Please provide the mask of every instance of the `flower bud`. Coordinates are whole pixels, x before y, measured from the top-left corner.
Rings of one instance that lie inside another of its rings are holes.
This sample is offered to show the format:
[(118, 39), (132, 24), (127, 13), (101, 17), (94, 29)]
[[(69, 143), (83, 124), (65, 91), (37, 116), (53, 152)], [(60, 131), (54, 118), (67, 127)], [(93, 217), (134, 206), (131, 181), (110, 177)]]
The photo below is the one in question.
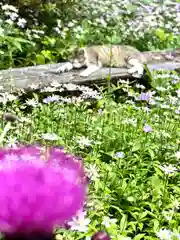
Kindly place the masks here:
[(100, 231), (96, 233), (92, 236), (91, 240), (111, 240), (111, 239), (107, 232), (105, 231)]

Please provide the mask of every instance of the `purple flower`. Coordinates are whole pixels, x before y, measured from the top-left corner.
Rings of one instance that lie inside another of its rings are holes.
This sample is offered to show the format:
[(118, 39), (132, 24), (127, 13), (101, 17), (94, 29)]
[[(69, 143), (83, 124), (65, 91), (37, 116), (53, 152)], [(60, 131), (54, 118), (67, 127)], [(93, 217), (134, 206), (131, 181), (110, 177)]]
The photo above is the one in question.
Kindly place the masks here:
[(143, 131), (146, 132), (152, 132), (152, 128), (148, 125), (146, 125), (143, 127)]
[(147, 6), (149, 5), (143, 7), (147, 10), (147, 11), (150, 15), (151, 14), (153, 10), (153, 7), (151, 6)]
[(177, 84), (179, 81), (176, 79), (175, 79), (171, 81), (173, 84)]
[(141, 92), (141, 95), (140, 93), (139, 97), (136, 98), (136, 100), (149, 102), (151, 99), (153, 94), (151, 93), (153, 92), (148, 92), (144, 93), (146, 92)]
[(120, 158), (124, 158), (125, 156), (126, 155), (122, 152), (116, 152), (115, 155), (115, 157)]
[(57, 102), (59, 100), (59, 96), (55, 95), (51, 96), (47, 96), (49, 97), (43, 99), (43, 102), (46, 103)]
[(33, 146), (24, 146), (8, 149), (0, 149), (0, 181), (1, 185), (0, 198), (0, 204), (1, 208), (0, 215), (0, 231), (10, 238), (11, 236), (42, 235), (52, 235), (53, 227), (62, 226), (76, 214), (79, 209), (82, 209), (87, 191), (87, 182), (82, 161), (64, 152), (63, 149), (58, 147), (50, 148), (31, 145)]
[(7, 240), (54, 240), (53, 234), (51, 233), (52, 234), (36, 233), (31, 233), (33, 234), (29, 234), (25, 236), (20, 234), (16, 234), (16, 235), (13, 234), (7, 235), (6, 234), (4, 239)]
[(96, 233), (92, 236), (91, 240), (111, 240), (111, 239), (107, 232), (104, 231), (100, 231)]
[(180, 12), (180, 3), (176, 3), (176, 4), (175, 8), (177, 12)]
[(180, 114), (180, 110), (178, 109), (176, 109), (175, 112), (176, 114)]

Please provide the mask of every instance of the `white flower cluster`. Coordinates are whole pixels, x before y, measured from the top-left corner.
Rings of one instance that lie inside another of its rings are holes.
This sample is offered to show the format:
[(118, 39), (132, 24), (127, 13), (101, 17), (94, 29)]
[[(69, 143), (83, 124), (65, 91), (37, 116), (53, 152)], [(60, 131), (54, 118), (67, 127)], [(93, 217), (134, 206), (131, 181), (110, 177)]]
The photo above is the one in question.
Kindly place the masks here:
[[(66, 17), (66, 19), (57, 19), (57, 24), (53, 26), (54, 33), (58, 34), (63, 40), (71, 34), (75, 41), (79, 41), (86, 42), (94, 40), (93, 36), (102, 36), (101, 33), (107, 37), (106, 41), (115, 41), (122, 43), (131, 43), (140, 39), (146, 39), (144, 48), (152, 48), (153, 46), (152, 42), (157, 38), (154, 33), (158, 29), (162, 29), (166, 32), (173, 35), (174, 39), (178, 38), (180, 31), (180, 4), (174, 0), (164, 0), (162, 5), (159, 1), (152, 1), (148, 3), (144, 1), (124, 0), (93, 0), (89, 1), (85, 0), (80, 0), (73, 8), (73, 13)], [(6, 24), (12, 25), (14, 24), (20, 28), (24, 28), (26, 24), (26, 19), (20, 17), (18, 9), (15, 7), (7, 4), (2, 6), (2, 13), (5, 18)], [(29, 40), (39, 40), (43, 34), (44, 36), (44, 30), (47, 26), (42, 23), (43, 29), (40, 30), (28, 28), (24, 31)], [(34, 25), (35, 29), (38, 24), (36, 17), (33, 16)], [(103, 41), (103, 38), (96, 37), (95, 40)], [(30, 11), (29, 15), (34, 15)], [(54, 11), (59, 12), (58, 8)], [(112, 40), (110, 36), (115, 38)]]
[(15, 7), (11, 5), (5, 4), (4, 6), (3, 4), (1, 8), (3, 12), (3, 16), (4, 14), (6, 21), (5, 19), (5, 23), (9, 24), (10, 25), (14, 25), (12, 24), (16, 23), (18, 27), (23, 28), (24, 28), (27, 21), (23, 18), (20, 17), (18, 13), (18, 9)]
[[(85, 0), (81, 0), (81, 9), (80, 14), (85, 17), (88, 24), (94, 27), (93, 33), (97, 32), (98, 34), (100, 28), (108, 30), (108, 27), (110, 31), (116, 28), (116, 33), (120, 36), (122, 41), (125, 41), (133, 38), (138, 39), (143, 37), (147, 34), (151, 34), (158, 28), (163, 28), (166, 32), (170, 33), (172, 32), (175, 36), (179, 35), (180, 29), (180, 3), (173, 1), (164, 0), (163, 5), (158, 2), (160, 1), (152, 1), (151, 3), (147, 4), (136, 1), (124, 0), (109, 0), (105, 1), (99, 0), (93, 0), (89, 1)], [(82, 32), (84, 35), (87, 29), (84, 28), (82, 23), (77, 21), (77, 19), (72, 19), (72, 21), (66, 25), (66, 31), (68, 27), (76, 34), (78, 39)]]

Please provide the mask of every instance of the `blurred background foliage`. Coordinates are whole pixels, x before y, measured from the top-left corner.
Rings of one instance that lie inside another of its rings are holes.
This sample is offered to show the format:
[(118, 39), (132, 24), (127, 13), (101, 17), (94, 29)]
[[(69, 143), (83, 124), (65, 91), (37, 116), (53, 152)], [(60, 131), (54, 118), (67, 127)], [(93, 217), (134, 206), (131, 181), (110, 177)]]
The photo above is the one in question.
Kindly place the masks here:
[[(0, 48), (1, 58), (0, 69), (19, 66), (26, 66), (38, 64), (53, 63), (66, 60), (76, 46), (82, 46), (90, 44), (104, 44), (108, 43), (119, 44), (128, 44), (134, 46), (140, 50), (170, 49), (180, 47), (180, 27), (179, 14), (180, 2), (174, 0), (170, 1), (166, 0), (162, 1), (140, 0), (142, 1), (124, 0), (63, 0), (7, 0), (1, 1), (0, 20)], [(14, 10), (11, 6), (15, 6)]]

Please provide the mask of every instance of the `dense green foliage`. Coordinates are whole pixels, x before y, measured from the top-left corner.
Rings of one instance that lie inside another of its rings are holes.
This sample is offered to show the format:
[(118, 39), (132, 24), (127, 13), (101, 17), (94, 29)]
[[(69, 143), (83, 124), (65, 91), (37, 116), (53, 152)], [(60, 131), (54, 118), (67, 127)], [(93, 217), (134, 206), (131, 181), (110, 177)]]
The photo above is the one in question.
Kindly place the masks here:
[(15, 7), (5, 4), (1, 3), (2, 7), (0, 14), (0, 21), (1, 63), (0, 68), (2, 69), (10, 67), (40, 64), (51, 62), (56, 62), (67, 58), (69, 54), (75, 46), (82, 46), (86, 44), (109, 43), (130, 44), (136, 47), (140, 50), (145, 50), (174, 48), (180, 46), (180, 41), (179, 32), (180, 28), (179, 15), (179, 3), (175, 1), (164, 1), (163, 4), (156, 2), (147, 1), (133, 2), (125, 0), (114, 1), (116, 0), (106, 1), (93, 0), (67, 1), (62, 0), (50, 1), (44, 1), (36, 0), (22, 1), (8, 1), (15, 3)]

